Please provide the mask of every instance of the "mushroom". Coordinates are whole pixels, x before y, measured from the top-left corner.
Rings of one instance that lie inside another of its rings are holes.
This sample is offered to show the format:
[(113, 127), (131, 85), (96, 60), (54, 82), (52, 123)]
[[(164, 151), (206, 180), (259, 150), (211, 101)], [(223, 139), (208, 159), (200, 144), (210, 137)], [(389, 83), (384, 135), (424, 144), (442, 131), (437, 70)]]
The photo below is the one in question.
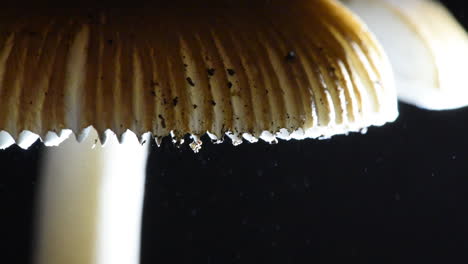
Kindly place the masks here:
[(134, 9), (113, 8), (105, 9), (43, 9), (36, 11), (21, 9), (1, 10), (0, 23), (0, 147), (5, 148), (14, 143), (26, 148), (39, 137), (48, 145), (56, 145), (71, 135), (75, 135), (59, 146), (48, 150), (44, 168), (37, 245), (36, 263), (137, 263), (147, 146), (152, 135), (159, 142), (160, 138), (170, 134), (179, 144), (187, 133), (193, 138), (192, 147), (196, 152), (201, 145), (200, 136), (207, 133), (215, 142), (221, 142), (226, 134), (235, 145), (245, 140), (254, 142), (260, 139), (274, 143), (278, 139), (323, 138), (364, 129), (372, 125), (380, 126), (395, 119), (398, 115), (396, 93), (389, 63), (381, 47), (363, 24), (336, 0), (300, 1), (225, 1), (181, 1)]
[(115, 136), (108, 132), (108, 137), (104, 147), (97, 141), (98, 135), (94, 129), (89, 128), (89, 134), (80, 144), (72, 136), (57, 148), (47, 149), (42, 171), (41, 190), (38, 212), (37, 233), (35, 259), (36, 263), (139, 263), (140, 236), (147, 155), (149, 142), (149, 134), (143, 137), (145, 141), (142, 145), (131, 131), (123, 134), (120, 144)]
[(388, 55), (392, 64), (399, 98), (403, 101), (425, 109), (440, 110), (458, 108), (468, 105), (468, 90), (465, 86), (465, 79), (468, 57), (468, 38), (466, 33), (445, 7), (436, 1), (428, 0), (347, 0), (342, 2), (362, 18), (376, 36)]

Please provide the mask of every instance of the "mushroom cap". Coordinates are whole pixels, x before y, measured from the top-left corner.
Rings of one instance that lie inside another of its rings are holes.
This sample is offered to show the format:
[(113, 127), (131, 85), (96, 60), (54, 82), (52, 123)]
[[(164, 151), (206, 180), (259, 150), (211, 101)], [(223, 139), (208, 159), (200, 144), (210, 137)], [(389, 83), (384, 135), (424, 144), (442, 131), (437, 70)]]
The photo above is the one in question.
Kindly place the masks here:
[(212, 2), (175, 1), (177, 4), (147, 6), (143, 8), (44, 8), (40, 10), (2, 9), (0, 19), (0, 131), (0, 141), (18, 140), (23, 130), (38, 134), (44, 141), (48, 133), (69, 129), (77, 135), (92, 125), (102, 136), (108, 130), (120, 136), (129, 129), (139, 136), (150, 131), (156, 138), (171, 135), (179, 139), (190, 133), (195, 139), (206, 133), (214, 139), (222, 139), (226, 133), (237, 144), (244, 138), (252, 142), (261, 137), (266, 140), (327, 137), (393, 121), (398, 116), (396, 96), (389, 63), (380, 46), (364, 24), (340, 4), (333, 0), (259, 1), (249, 5), (246, 1), (225, 0)]
[(446, 8), (436, 1), (428, 0), (346, 0), (346, 5), (359, 15), (375, 34), (389, 56), (393, 67), (399, 98), (403, 101), (425, 109), (440, 110), (458, 108), (468, 105), (468, 91), (465, 79), (468, 60), (468, 36), (463, 28), (455, 19)]

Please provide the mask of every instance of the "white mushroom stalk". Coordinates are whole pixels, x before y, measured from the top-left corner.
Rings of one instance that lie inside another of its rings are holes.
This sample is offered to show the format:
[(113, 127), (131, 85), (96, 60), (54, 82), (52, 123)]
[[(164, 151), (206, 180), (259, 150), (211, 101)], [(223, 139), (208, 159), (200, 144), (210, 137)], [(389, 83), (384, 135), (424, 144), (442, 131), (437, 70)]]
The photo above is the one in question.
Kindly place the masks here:
[(109, 132), (104, 146), (99, 142), (97, 132), (93, 129), (89, 129), (89, 134), (83, 142), (78, 143), (72, 135), (58, 147), (47, 149), (43, 166), (39, 201), (40, 205), (37, 209), (38, 218), (35, 261), (39, 264), (49, 264), (116, 263), (135, 264), (139, 263), (141, 223), (144, 191), (146, 162), (149, 142), (149, 136), (145, 136), (146, 140), (141, 144), (133, 132), (124, 133), (120, 144), (114, 134)]
[(363, 20), (377, 37), (390, 59), (394, 73), (399, 97), (402, 101), (427, 109), (440, 110), (458, 108), (468, 105), (468, 85), (466, 81), (466, 74), (468, 67), (468, 37), (465, 31), (445, 7), (436, 1), (428, 0), (343, 0), (343, 2)]

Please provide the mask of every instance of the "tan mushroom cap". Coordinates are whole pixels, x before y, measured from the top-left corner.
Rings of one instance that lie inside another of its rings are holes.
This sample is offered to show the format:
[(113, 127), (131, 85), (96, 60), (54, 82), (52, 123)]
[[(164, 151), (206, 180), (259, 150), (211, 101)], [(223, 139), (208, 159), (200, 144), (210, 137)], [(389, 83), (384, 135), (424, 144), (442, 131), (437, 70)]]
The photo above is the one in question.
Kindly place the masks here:
[(179, 1), (175, 4), (135, 9), (114, 8), (110, 9), (47, 9), (28, 11), (21, 9), (1, 10), (0, 23), (0, 129), (16, 138), (24, 130), (34, 132), (44, 138), (48, 131), (71, 129), (76, 135), (89, 126), (95, 127), (100, 134), (109, 129), (119, 136), (128, 129), (140, 136), (147, 131), (158, 137), (172, 135), (179, 138), (187, 134), (198, 136), (208, 133), (213, 138), (222, 138), (227, 132), (237, 143), (243, 137), (252, 141), (261, 138), (271, 142), (277, 137), (285, 139), (327, 137), (393, 121), (397, 115), (397, 101), (389, 64), (379, 45), (361, 22), (340, 4), (332, 0), (258, 1), (251, 5), (245, 2), (226, 0), (185, 5), (194, 1)]

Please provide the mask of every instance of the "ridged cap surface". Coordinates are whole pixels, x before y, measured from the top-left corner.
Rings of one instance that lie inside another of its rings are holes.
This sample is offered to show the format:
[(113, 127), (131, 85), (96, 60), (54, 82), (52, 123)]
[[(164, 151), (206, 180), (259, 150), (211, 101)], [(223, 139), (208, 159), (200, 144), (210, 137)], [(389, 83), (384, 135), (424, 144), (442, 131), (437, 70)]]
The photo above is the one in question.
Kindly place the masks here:
[(188, 134), (199, 136), (208, 132), (214, 138), (222, 138), (226, 132), (238, 141), (243, 136), (252, 141), (260, 137), (272, 141), (275, 137), (286, 138), (320, 137), (360, 130), (371, 125), (381, 125), (397, 117), (396, 97), (389, 65), (380, 47), (363, 24), (337, 2), (328, 0), (298, 1), (258, 1), (251, 5), (244, 1), (217, 1), (218, 5), (209, 3), (182, 5), (193, 1), (179, 1), (175, 4), (141, 8), (114, 8), (46, 9), (30, 11), (19, 9), (1, 9), (0, 21), (0, 131), (4, 130), (16, 139), (22, 131), (28, 130), (45, 138), (46, 132), (70, 129), (77, 135), (86, 127), (93, 125), (101, 135), (109, 128), (119, 136), (128, 129), (140, 136), (147, 131), (159, 138), (171, 134), (178, 138)]

